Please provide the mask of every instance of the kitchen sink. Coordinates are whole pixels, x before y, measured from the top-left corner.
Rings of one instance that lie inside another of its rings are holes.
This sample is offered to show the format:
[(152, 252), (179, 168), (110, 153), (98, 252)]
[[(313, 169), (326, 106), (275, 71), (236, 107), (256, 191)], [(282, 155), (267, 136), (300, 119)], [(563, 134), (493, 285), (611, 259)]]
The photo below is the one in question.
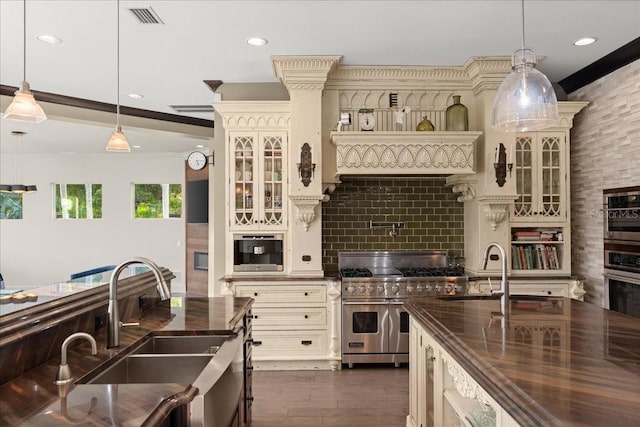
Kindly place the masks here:
[(212, 359), (213, 355), (151, 355), (138, 354), (128, 356), (109, 367), (103, 372), (83, 383), (92, 384), (120, 384), (143, 383), (169, 383), (192, 384)]
[(214, 336), (204, 335), (152, 335), (144, 339), (145, 340), (131, 352), (135, 354), (215, 354), (229, 337), (225, 335), (218, 335)]

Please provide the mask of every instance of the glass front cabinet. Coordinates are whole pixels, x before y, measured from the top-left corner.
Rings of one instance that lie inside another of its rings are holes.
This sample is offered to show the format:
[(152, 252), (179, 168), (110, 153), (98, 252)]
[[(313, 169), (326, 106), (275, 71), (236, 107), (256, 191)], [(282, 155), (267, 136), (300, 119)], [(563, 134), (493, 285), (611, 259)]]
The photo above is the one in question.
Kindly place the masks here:
[(521, 133), (516, 136), (514, 173), (515, 173), (518, 198), (515, 202), (512, 222), (552, 222), (565, 221), (567, 217), (566, 205), (567, 201), (566, 152), (566, 141), (564, 132), (549, 132), (545, 133)]
[(230, 176), (232, 194), (230, 198), (230, 230), (278, 231), (286, 229), (286, 154), (287, 132), (230, 132), (230, 164), (232, 168)]

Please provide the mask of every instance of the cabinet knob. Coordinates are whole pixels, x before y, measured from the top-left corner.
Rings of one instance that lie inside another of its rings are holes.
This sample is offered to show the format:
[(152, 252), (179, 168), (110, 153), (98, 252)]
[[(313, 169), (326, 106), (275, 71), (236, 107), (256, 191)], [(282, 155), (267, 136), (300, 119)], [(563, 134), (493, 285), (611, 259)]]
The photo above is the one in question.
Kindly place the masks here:
[[(258, 296), (258, 293), (256, 292), (254, 292), (254, 296)], [(255, 317), (255, 316), (254, 315), (254, 317)]]
[(304, 318), (307, 319), (308, 319), (308, 315), (304, 315)]
[(308, 292), (306, 292), (305, 291), (304, 296), (308, 296)]
[(548, 290), (550, 291), (547, 291), (547, 294), (550, 295), (552, 294), (552, 291)]
[(254, 319), (258, 319), (258, 316), (256, 315), (253, 316)]
[(254, 401), (254, 397), (252, 396), (250, 397), (248, 397), (244, 400), (249, 401)]

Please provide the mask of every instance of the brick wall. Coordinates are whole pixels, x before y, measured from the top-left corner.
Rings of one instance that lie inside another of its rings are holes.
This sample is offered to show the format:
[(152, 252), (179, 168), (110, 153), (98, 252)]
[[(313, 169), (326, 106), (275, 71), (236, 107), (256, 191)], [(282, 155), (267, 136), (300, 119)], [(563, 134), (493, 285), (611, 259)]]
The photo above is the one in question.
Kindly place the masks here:
[[(444, 186), (446, 178), (438, 177), (351, 177), (343, 176), (342, 182), (330, 196), (330, 201), (323, 204), (323, 266), (325, 271), (337, 270), (337, 253), (346, 251), (429, 250), (448, 250), (455, 255), (463, 255), (464, 245), (464, 205), (456, 201), (456, 195), (452, 193), (450, 188)], [(390, 229), (369, 229), (369, 220), (376, 222), (403, 222), (404, 227), (398, 231), (398, 236), (394, 237), (389, 236)]]
[(603, 225), (602, 214), (602, 189), (636, 185), (640, 185), (640, 59), (630, 64), (570, 94), (569, 100), (591, 102), (588, 106), (578, 114), (574, 122), (571, 139), (571, 204), (572, 244), (572, 273), (585, 278), (586, 300), (602, 306), (604, 285), (603, 275)]

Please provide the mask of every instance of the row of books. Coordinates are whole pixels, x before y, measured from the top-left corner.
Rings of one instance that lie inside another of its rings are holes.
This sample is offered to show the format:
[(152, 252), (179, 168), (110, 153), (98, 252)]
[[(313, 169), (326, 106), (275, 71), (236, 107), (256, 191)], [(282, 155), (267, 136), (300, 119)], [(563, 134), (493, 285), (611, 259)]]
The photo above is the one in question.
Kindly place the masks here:
[(554, 241), (561, 240), (559, 231), (548, 231), (526, 230), (518, 230), (513, 232), (512, 237), (513, 241)]
[(512, 269), (529, 270), (542, 269), (547, 270), (560, 269), (557, 247), (553, 245), (535, 244), (537, 245), (512, 245)]

